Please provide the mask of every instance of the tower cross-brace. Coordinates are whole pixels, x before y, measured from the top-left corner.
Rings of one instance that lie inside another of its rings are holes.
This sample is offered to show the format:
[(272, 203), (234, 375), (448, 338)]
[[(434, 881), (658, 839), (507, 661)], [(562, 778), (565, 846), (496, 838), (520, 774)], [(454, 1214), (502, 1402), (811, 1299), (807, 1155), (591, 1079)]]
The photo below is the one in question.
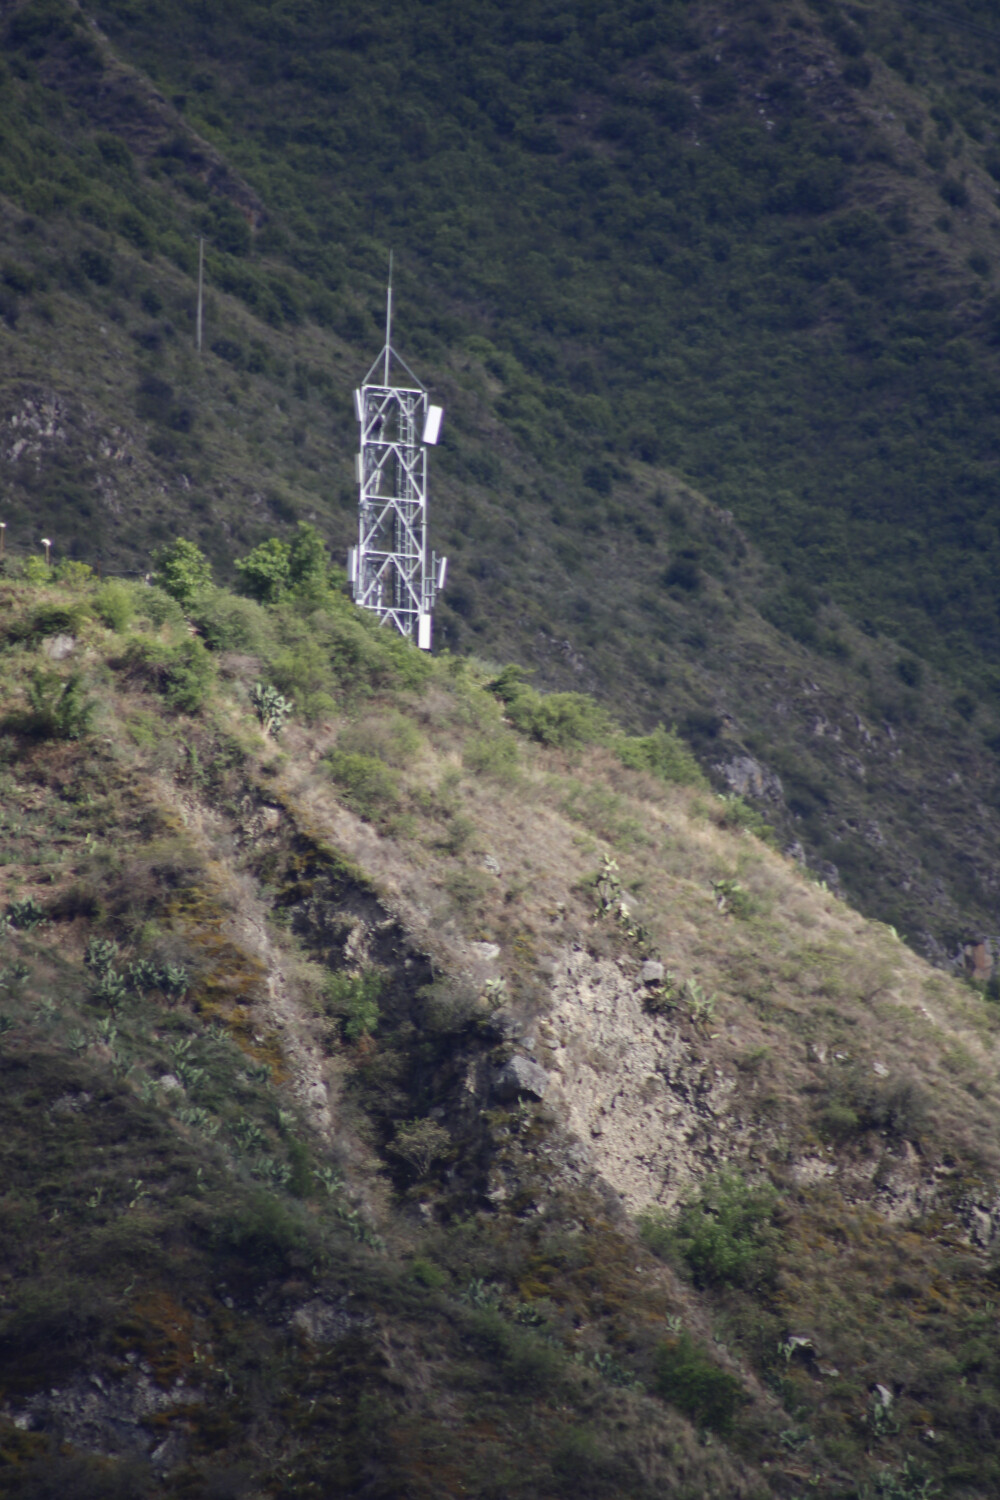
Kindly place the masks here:
[[(444, 584), (447, 560), (428, 552), (427, 487), (427, 448), (438, 441), (443, 409), (429, 404), (427, 390), (392, 346), (392, 259), (387, 292), (385, 344), (355, 395), (355, 409), (360, 431), (357, 476), (360, 488), (358, 545), (349, 552), (348, 568), (355, 601), (425, 649), (430, 649), (432, 612), (437, 592)], [(404, 372), (409, 384), (393, 383), (393, 361)]]

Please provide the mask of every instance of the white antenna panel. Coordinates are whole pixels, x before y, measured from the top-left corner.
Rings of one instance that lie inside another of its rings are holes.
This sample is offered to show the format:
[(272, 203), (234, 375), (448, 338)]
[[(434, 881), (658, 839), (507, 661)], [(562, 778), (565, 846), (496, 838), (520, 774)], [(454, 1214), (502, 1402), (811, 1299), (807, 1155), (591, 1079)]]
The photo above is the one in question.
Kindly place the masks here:
[(424, 613), (418, 616), (418, 638), (417, 642), (419, 649), (429, 651), (431, 647), (431, 640), (432, 620), (430, 614)]
[(428, 407), (423, 434), (423, 442), (428, 445), (434, 445), (438, 443), (443, 417), (443, 408), (432, 405)]
[(436, 586), (439, 592), (444, 588), (447, 570), (447, 565), (448, 561), (447, 557), (443, 557), (438, 560), (438, 570)]
[(348, 581), (353, 585), (357, 579), (357, 559), (358, 551), (357, 547), (350, 547), (348, 554)]
[(354, 394), (354, 402), (357, 420), (360, 424), (363, 420), (363, 408), (362, 393), (360, 389), (355, 389)]

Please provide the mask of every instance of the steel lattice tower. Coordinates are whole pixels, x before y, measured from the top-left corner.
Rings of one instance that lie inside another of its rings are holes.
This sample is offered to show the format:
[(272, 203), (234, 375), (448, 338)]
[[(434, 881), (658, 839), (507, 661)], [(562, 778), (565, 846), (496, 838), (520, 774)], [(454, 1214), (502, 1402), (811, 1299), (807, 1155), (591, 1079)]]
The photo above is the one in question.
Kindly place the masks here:
[[(392, 345), (392, 276), (390, 259), (385, 344), (355, 395), (355, 407), (360, 429), (360, 449), (356, 462), (360, 490), (358, 547), (350, 549), (348, 569), (356, 603), (377, 613), (381, 623), (391, 623), (401, 634), (415, 640), (421, 649), (431, 649), (431, 613), (438, 590), (443, 587), (447, 561), (428, 552), (427, 499), (427, 448), (438, 441), (443, 409), (429, 404), (426, 389)], [(393, 383), (393, 362), (408, 376), (408, 384)]]

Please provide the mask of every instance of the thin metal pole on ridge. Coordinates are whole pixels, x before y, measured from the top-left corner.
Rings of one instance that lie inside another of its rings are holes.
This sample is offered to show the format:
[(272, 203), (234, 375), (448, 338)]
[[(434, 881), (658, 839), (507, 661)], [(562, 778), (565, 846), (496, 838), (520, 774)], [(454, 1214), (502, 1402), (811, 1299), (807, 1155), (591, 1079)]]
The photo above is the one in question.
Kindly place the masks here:
[[(355, 395), (355, 411), (361, 435), (356, 465), (359, 488), (359, 526), (357, 546), (349, 550), (348, 569), (354, 600), (423, 648), (430, 650), (432, 612), (437, 593), (444, 585), (448, 560), (428, 551), (427, 487), (427, 449), (438, 441), (444, 409), (429, 403), (427, 390), (392, 345), (392, 257), (390, 253), (385, 344)], [(409, 384), (393, 383), (394, 361)]]

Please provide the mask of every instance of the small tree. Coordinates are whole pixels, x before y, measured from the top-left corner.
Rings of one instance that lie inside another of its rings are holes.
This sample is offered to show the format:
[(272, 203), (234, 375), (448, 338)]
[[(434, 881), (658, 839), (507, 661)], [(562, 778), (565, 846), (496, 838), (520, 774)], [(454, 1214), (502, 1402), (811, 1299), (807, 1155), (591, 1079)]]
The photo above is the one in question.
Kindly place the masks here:
[(174, 542), (161, 547), (154, 555), (154, 570), (152, 581), (179, 602), (185, 608), (190, 606), (200, 591), (212, 583), (211, 564), (200, 549), (194, 543), (178, 537)]
[(289, 549), (289, 577), (291, 585), (297, 594), (304, 599), (320, 603), (329, 586), (330, 561), (326, 546), (316, 528), (305, 522), (299, 522)]
[(261, 543), (245, 557), (237, 560), (235, 566), (240, 575), (242, 591), (263, 604), (276, 604), (287, 592), (290, 582), (290, 559), (291, 549), (287, 543), (272, 537)]
[(397, 1126), (394, 1138), (389, 1147), (390, 1151), (409, 1165), (419, 1179), (428, 1174), (434, 1162), (442, 1157), (450, 1147), (450, 1136), (443, 1127), (428, 1119), (418, 1119), (401, 1123)]

